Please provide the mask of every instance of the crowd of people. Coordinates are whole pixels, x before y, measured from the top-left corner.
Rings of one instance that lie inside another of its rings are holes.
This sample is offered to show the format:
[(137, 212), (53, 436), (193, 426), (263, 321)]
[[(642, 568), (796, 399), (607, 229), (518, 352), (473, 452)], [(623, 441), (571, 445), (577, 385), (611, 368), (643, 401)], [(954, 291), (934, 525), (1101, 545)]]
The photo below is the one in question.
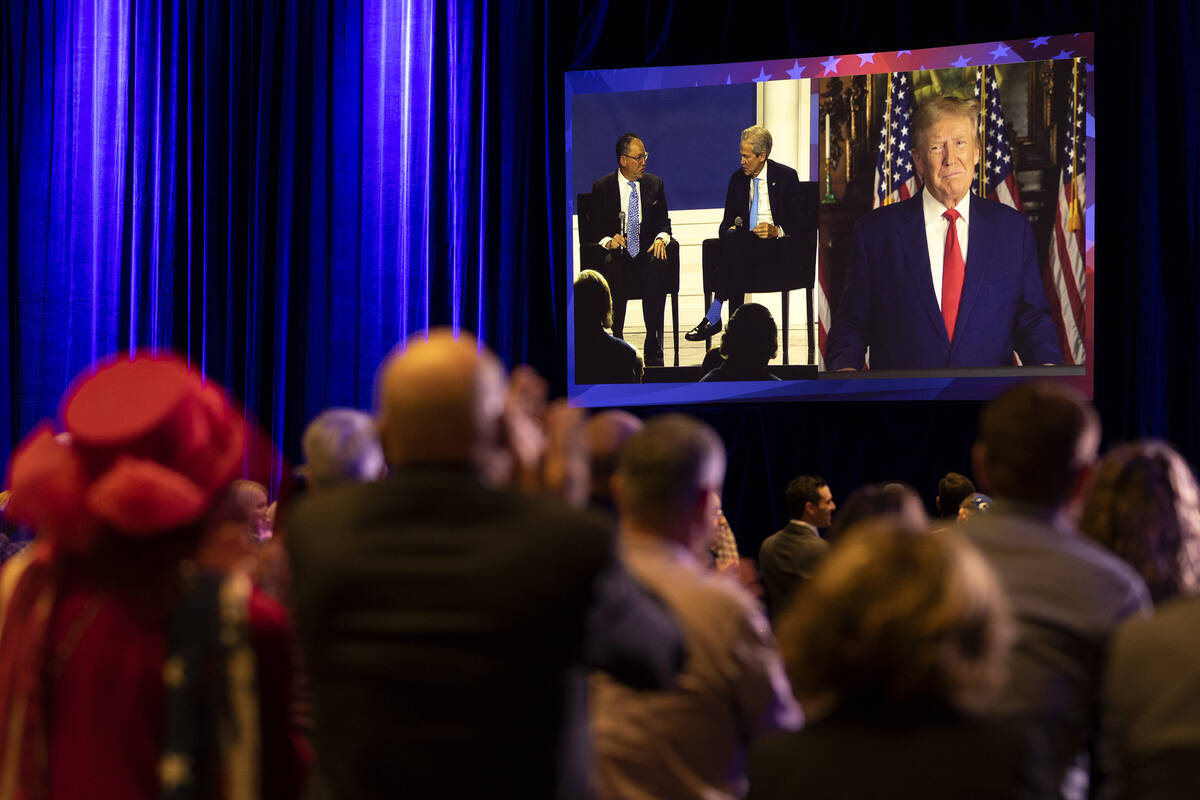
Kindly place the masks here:
[[(916, 489), (901, 483), (860, 486), (839, 502), (823, 477), (802, 474), (781, 488), (789, 519), (777, 533), (737, 540), (721, 510), (726, 450), (714, 430), (690, 415), (592, 414), (547, 398), (546, 383), (525, 367), (509, 372), (471, 336), (438, 330), (410, 339), (380, 365), (377, 413), (330, 408), (304, 431), (302, 480), (272, 502), (267, 485), (247, 479), (256, 436), (224, 392), (176, 357), (137, 355), (95, 365), (68, 389), (59, 418), (33, 431), (14, 452), (4, 489), (0, 587), (0, 798), (300, 797), (899, 798), (1189, 797), (1200, 778), (1200, 598), (1200, 490), (1185, 460), (1164, 442), (1129, 442), (1100, 457), (1100, 420), (1088, 402), (1058, 383), (1024, 382), (984, 407), (969, 477), (949, 472), (930, 493), (933, 520)], [(740, 308), (726, 335), (753, 321), (753, 304)]]

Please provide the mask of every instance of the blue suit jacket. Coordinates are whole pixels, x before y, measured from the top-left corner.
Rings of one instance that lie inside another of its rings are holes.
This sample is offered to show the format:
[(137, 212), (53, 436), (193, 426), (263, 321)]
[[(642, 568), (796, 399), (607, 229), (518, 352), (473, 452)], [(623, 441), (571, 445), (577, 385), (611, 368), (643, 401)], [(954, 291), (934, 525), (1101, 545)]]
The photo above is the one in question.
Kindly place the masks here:
[(908, 200), (873, 212), (856, 222), (844, 293), (833, 322), (826, 349), (828, 369), (861, 368), (869, 346), (871, 369), (929, 369), (1012, 366), (1014, 349), (1026, 365), (1060, 364), (1062, 357), (1056, 329), (1050, 317), (1029, 218), (1009, 207), (971, 195), (965, 279), (953, 343), (949, 340), (933, 287), (925, 231), (921, 194)]

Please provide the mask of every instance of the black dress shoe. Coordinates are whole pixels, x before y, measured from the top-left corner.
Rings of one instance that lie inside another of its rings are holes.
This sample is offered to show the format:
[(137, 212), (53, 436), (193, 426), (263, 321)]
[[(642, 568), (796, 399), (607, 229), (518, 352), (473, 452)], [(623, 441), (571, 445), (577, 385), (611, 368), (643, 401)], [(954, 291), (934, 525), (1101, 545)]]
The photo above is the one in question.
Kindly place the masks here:
[(722, 330), (722, 322), (719, 318), (715, 323), (710, 323), (705, 317), (700, 323), (685, 335), (685, 340), (695, 342), (704, 340), (718, 333)]
[(644, 367), (664, 367), (664, 357), (660, 354), (657, 356), (652, 356), (648, 355), (644, 356)]

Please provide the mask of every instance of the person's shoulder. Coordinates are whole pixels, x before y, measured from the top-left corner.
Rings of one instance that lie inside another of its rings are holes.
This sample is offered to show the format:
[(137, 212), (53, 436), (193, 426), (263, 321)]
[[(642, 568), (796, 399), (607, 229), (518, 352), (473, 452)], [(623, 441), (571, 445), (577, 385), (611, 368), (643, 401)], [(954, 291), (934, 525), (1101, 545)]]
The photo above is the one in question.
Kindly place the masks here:
[(600, 176), (593, 182), (592, 189), (593, 193), (604, 190), (615, 184), (615, 171), (610, 171)]
[(641, 181), (648, 190), (660, 190), (664, 184), (663, 178), (648, 172), (643, 174)]
[(976, 215), (992, 224), (1017, 227), (1018, 228), (1027, 226), (1031, 224), (1029, 218), (1023, 213), (1012, 207), (997, 201), (972, 195), (971, 208), (971, 214)]
[(799, 182), (798, 172), (793, 168), (785, 164), (768, 159), (768, 170), (770, 175), (776, 180), (794, 181)]
[(1135, 652), (1148, 656), (1147, 648), (1153, 648), (1155, 652), (1164, 649), (1178, 650), (1178, 642), (1195, 642), (1194, 632), (1200, 627), (1200, 597), (1186, 597), (1170, 601), (1156, 608), (1153, 616), (1136, 615), (1123, 623), (1117, 631), (1114, 641), (1114, 652)]
[(605, 332), (608, 339), (612, 348), (630, 357), (637, 358), (637, 353), (636, 349), (628, 342), (623, 339), (613, 336)]
[(855, 234), (869, 236), (887, 230), (895, 228), (922, 214), (921, 203), (921, 195), (919, 191), (917, 194), (906, 200), (877, 208), (860, 216), (855, 222), (853, 228)]

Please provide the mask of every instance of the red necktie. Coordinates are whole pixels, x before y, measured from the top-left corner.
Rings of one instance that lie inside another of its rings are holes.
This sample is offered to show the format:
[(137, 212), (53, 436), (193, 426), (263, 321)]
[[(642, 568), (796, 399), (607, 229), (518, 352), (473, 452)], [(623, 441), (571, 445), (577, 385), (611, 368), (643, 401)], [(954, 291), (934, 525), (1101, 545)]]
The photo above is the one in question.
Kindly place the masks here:
[(960, 302), (965, 270), (965, 266), (958, 239), (956, 222), (961, 216), (957, 210), (949, 209), (942, 216), (950, 222), (945, 243), (942, 283), (942, 311), (948, 337), (952, 342)]

